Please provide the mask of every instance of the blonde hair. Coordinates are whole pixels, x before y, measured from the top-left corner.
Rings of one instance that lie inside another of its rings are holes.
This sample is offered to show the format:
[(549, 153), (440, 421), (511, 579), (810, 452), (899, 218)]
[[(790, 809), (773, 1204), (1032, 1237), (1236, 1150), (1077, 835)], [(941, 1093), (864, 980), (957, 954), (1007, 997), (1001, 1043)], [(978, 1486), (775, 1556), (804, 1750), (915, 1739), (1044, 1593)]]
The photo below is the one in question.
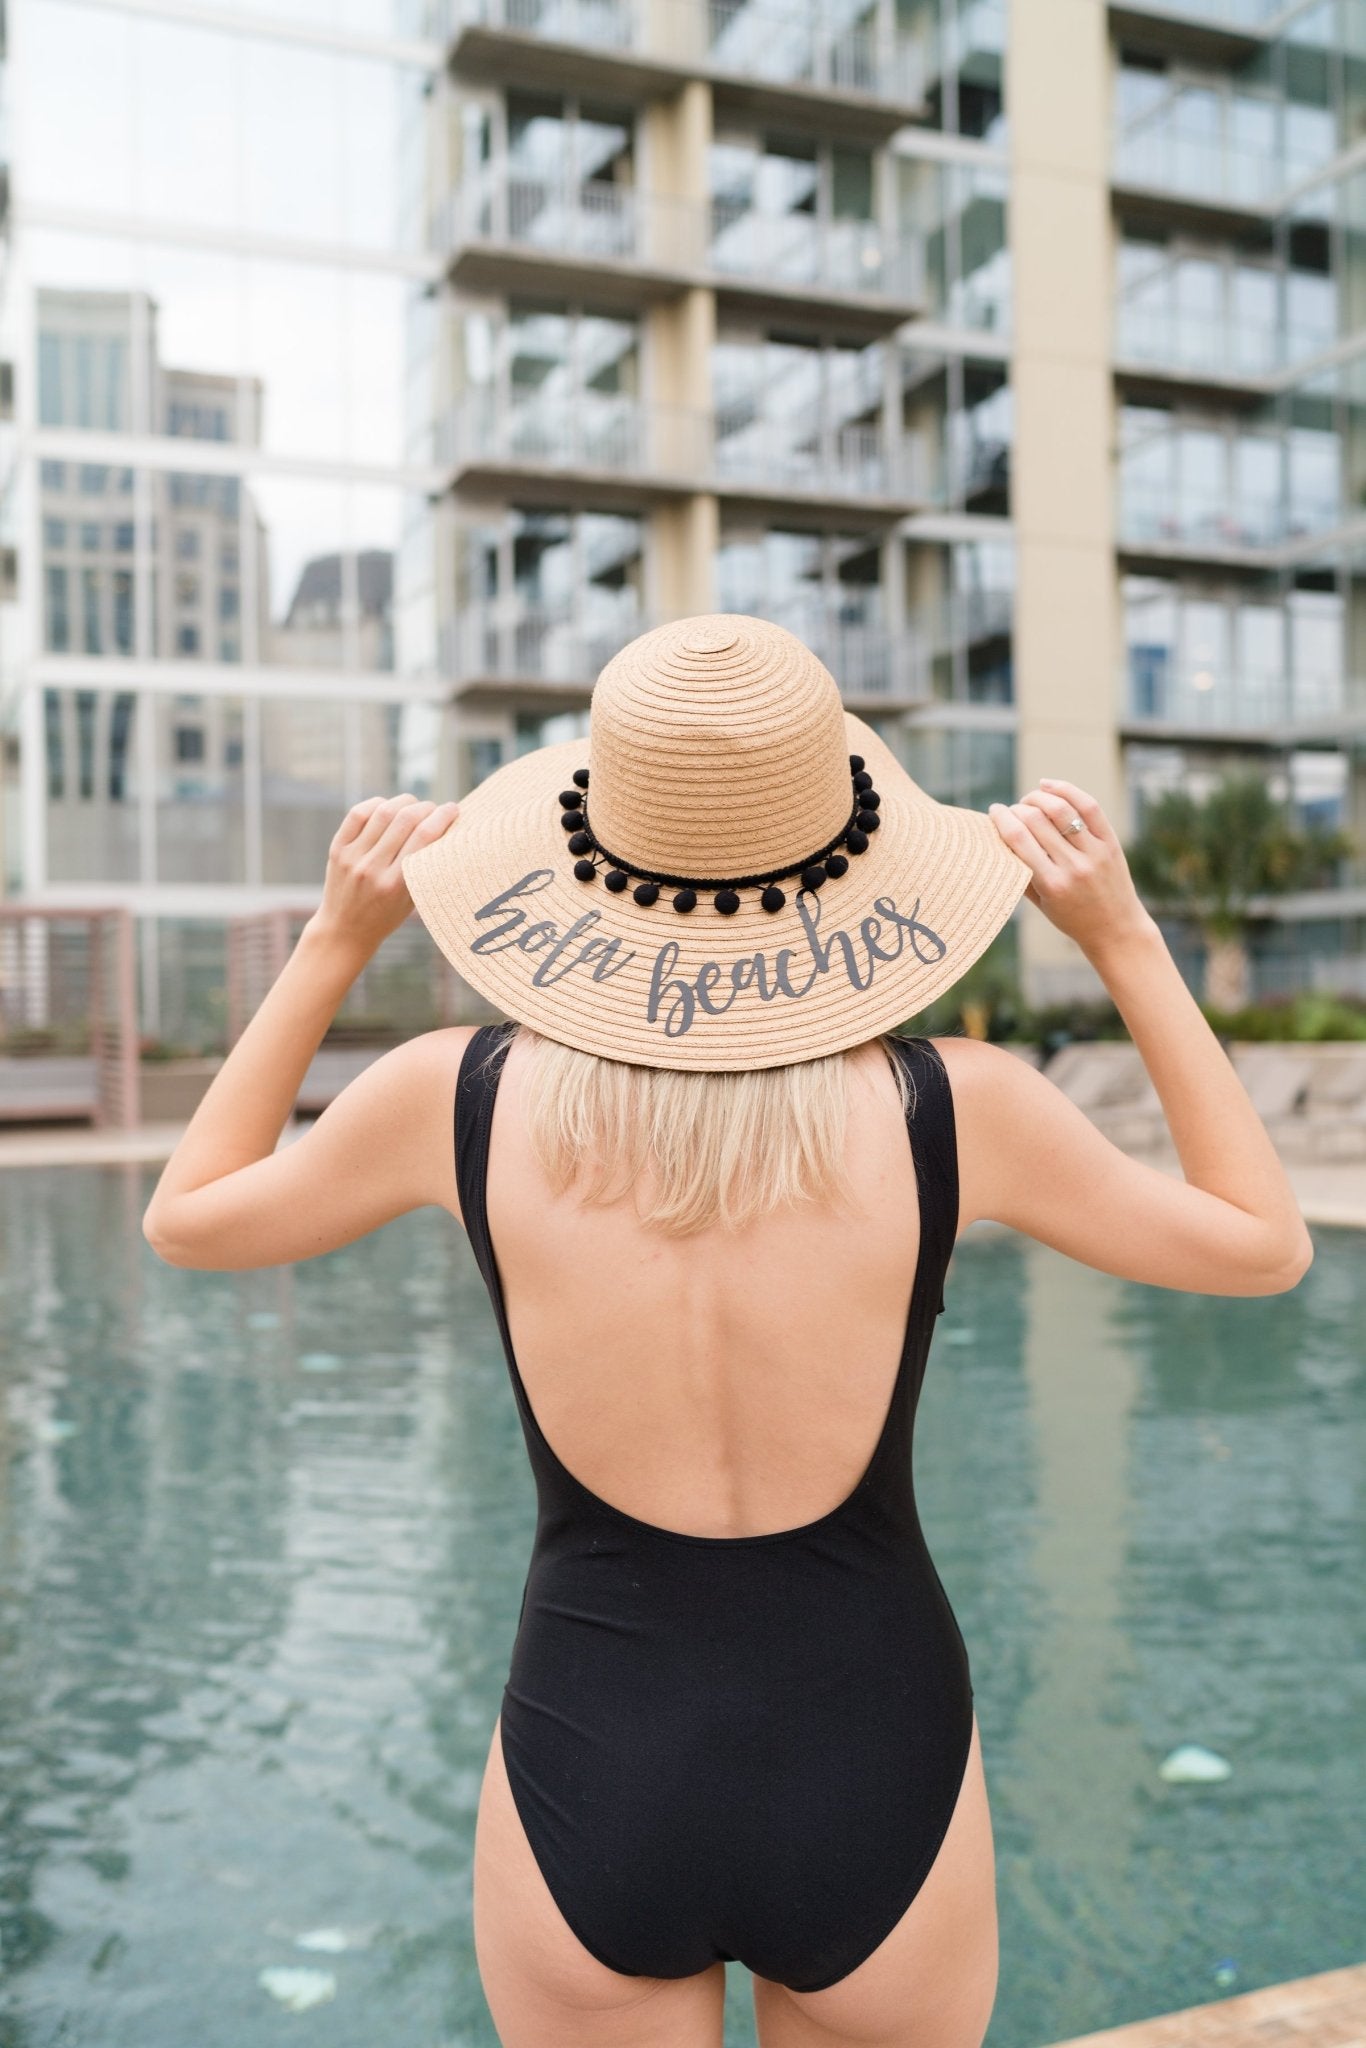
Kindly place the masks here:
[[(689, 1071), (633, 1065), (571, 1048), (518, 1025), (530, 1053), (520, 1088), (531, 1148), (556, 1194), (575, 1188), (581, 1203), (606, 1204), (632, 1193), (640, 1220), (666, 1233), (686, 1236), (715, 1224), (734, 1229), (781, 1206), (812, 1200), (843, 1201), (849, 1192), (844, 1150), (848, 1108), (847, 1063), (852, 1051), (765, 1069), (730, 1072)], [(890, 1060), (905, 1109), (910, 1087), (899, 1059)]]

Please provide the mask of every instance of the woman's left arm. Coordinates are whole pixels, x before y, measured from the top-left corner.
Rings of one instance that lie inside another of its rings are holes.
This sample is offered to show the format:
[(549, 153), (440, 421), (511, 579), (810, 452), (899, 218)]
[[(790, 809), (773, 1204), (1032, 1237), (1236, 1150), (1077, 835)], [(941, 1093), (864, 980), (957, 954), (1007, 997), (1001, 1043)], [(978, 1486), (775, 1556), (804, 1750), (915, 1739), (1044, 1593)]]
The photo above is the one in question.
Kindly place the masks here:
[(460, 1028), (423, 1033), (372, 1062), (339, 1094), (304, 1135), (277, 1149), (303, 1078), (346, 992), (382, 942), (413, 908), (401, 871), (402, 857), (443, 834), (457, 809), (405, 797), (366, 799), (347, 813), (331, 843), (323, 897), (283, 970), (213, 1079), (163, 1171), (143, 1219), (143, 1234), (162, 1259), (179, 1266), (221, 1271), (289, 1263), (338, 1248), (412, 1208), (438, 1203), (457, 1215), (449, 1108), (454, 1074), (468, 1031)]

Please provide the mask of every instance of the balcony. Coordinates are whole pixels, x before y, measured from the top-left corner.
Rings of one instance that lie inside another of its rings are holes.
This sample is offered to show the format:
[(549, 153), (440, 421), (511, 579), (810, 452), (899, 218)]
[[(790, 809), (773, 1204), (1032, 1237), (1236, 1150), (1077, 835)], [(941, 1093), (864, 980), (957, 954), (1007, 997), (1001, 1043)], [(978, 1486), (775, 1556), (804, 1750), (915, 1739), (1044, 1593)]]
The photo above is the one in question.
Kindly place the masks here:
[(604, 664), (650, 624), (637, 615), (597, 624), (586, 623), (562, 609), (513, 600), (505, 602), (491, 601), (469, 608), (460, 618), (444, 622), (440, 632), (440, 671), (455, 680), (457, 697), (490, 691), (496, 695), (512, 685), (552, 699), (559, 695), (577, 700), (588, 692)]
[(1258, 737), (1268, 744), (1361, 729), (1366, 712), (1366, 683), (1344, 676), (1340, 670), (1292, 674), (1284, 667), (1190, 668), (1177, 662), (1166, 648), (1132, 650), (1123, 688), (1125, 730), (1136, 736)]
[[(477, 605), (441, 629), (442, 672), (454, 679), (456, 696), (518, 694), (578, 701), (586, 696), (605, 662), (648, 625), (639, 618), (593, 628), (559, 611), (515, 601)], [(897, 641), (876, 625), (803, 612), (800, 617), (782, 618), (831, 669), (850, 708), (900, 709), (924, 700), (925, 694), (908, 640)]]
[(1275, 148), (1261, 148), (1226, 137), (1181, 132), (1172, 122), (1152, 122), (1124, 133), (1117, 140), (1112, 176), (1113, 185), (1126, 192), (1167, 199), (1198, 213), (1235, 214), (1259, 223), (1268, 220), (1287, 181)]
[(790, 110), (794, 101), (838, 100), (840, 124), (849, 132), (886, 134), (923, 112), (923, 77), (920, 47), (896, 32), (892, 8), (873, 7), (860, 19), (839, 21), (832, 6), (763, 4), (763, 0), (453, 0), (452, 53), (456, 68), (471, 76), (559, 86), (564, 91), (614, 75), (618, 88), (650, 94), (697, 74), (710, 76), (721, 93), (765, 111)]
[(1010, 637), (1013, 631), (1015, 592), (1010, 589), (982, 589), (948, 594), (937, 604), (916, 613), (913, 623), (927, 650), (937, 655), (960, 645), (974, 645), (991, 640)]
[(434, 239), (450, 253), (452, 278), (468, 288), (573, 290), (589, 269), (600, 291), (603, 270), (613, 270), (618, 293), (642, 301), (690, 283), (708, 282), (727, 295), (857, 311), (869, 332), (886, 332), (922, 310), (922, 271), (918, 244), (888, 236), (872, 222), (757, 211), (718, 200), (709, 205), (651, 194), (625, 184), (539, 178), (499, 163), (451, 195), (433, 227)]
[(441, 434), (442, 454), (460, 484), (510, 488), (537, 474), (606, 489), (618, 499), (625, 485), (646, 499), (709, 491), (747, 500), (777, 498), (898, 516), (918, 506), (915, 451), (908, 443), (889, 444), (877, 423), (800, 416), (765, 418), (751, 402), (713, 413), (686, 408), (645, 406), (631, 396), (581, 392), (570, 402), (563, 397), (499, 405), (490, 391), (473, 391), (453, 410)]
[(1149, 489), (1126, 483), (1121, 492), (1118, 522), (1119, 547), (1131, 553), (1164, 551), (1213, 560), (1264, 555), (1267, 551), (1313, 534), (1332, 532), (1344, 516), (1336, 496), (1313, 500), (1303, 495), (1290, 504), (1280, 492), (1265, 495), (1251, 490), (1239, 493), (1182, 492), (1173, 487)]

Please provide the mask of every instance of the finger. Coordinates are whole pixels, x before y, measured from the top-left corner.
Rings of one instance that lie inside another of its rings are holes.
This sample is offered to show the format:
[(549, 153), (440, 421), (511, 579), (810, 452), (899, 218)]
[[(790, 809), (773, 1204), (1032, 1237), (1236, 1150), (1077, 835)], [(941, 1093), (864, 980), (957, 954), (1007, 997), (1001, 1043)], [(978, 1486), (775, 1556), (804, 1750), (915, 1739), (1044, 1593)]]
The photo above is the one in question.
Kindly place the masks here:
[(1112, 845), (1118, 845), (1117, 836), (1097, 799), (1070, 781), (1052, 777), (1039, 777), (1040, 789), (1058, 793), (1073, 806), (1076, 814), (1082, 817), (1086, 829), (1096, 838)]
[(348, 810), (334, 835), (332, 846), (338, 848), (349, 843), (358, 836), (373, 811), (384, 800), (377, 795), (359, 801)]
[(432, 812), (414, 829), (409, 844), (410, 848), (416, 841), (440, 838), (459, 815), (459, 805), (453, 799), (436, 805)]
[(382, 843), (404, 806), (416, 801), (411, 792), (376, 800), (354, 843), (358, 852), (371, 853)]
[(393, 863), (409, 845), (415, 833), (435, 811), (435, 804), (430, 800), (415, 799), (399, 800), (399, 807), (385, 829), (375, 843), (373, 854), (376, 864)]
[(1043, 789), (1033, 789), (1022, 800), (1043, 811), (1057, 829), (1064, 846), (1070, 855), (1075, 856), (1081, 850), (1081, 842), (1088, 840), (1088, 829), (1073, 805), (1065, 798)]
[(1011, 807), (1023, 820), (1049, 858), (1055, 871), (1071, 872), (1075, 866), (1074, 849), (1047, 812), (1036, 802), (1024, 797)]
[(989, 805), (988, 813), (1006, 845), (1028, 863), (1036, 878), (1056, 868), (1034, 834), (1012, 808), (1000, 803)]

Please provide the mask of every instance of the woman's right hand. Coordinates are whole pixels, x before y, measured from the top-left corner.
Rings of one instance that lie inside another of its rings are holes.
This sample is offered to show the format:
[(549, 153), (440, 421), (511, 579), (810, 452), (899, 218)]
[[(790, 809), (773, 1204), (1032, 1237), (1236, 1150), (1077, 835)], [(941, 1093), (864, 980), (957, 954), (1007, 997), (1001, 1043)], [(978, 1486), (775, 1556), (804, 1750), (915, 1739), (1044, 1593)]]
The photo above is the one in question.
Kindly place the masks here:
[[(1041, 778), (1038, 786), (1012, 805), (992, 804), (988, 812), (1005, 844), (1031, 867), (1032, 878), (1024, 893), (1053, 924), (1074, 940), (1092, 960), (1135, 937), (1156, 931), (1155, 922), (1139, 898), (1120, 842), (1098, 801), (1073, 783), (1056, 778)], [(1065, 828), (1074, 819), (1081, 819), (1081, 829), (1066, 833)]]
[(361, 962), (369, 959), (415, 908), (402, 873), (404, 858), (442, 836), (454, 822), (460, 808), (453, 800), (439, 804), (406, 792), (392, 797), (370, 796), (353, 805), (339, 824), (330, 844), (321, 902), (307, 923), (317, 933), (324, 933), (353, 949)]

